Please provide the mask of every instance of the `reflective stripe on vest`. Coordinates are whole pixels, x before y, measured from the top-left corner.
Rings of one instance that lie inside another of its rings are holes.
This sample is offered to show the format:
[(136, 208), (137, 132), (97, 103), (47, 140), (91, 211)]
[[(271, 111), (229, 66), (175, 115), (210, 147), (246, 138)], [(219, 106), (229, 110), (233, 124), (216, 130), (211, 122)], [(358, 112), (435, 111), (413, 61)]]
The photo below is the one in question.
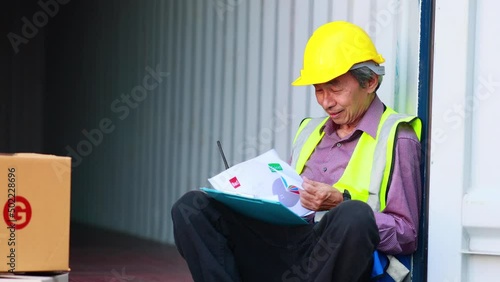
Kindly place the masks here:
[[(419, 140), (420, 140), (421, 130), (422, 125), (420, 119), (415, 117), (397, 113), (393, 110), (387, 107), (380, 120), (377, 130), (377, 134), (375, 139), (368, 134), (363, 132), (356, 146), (349, 162), (343, 174), (336, 184), (332, 186), (342, 192), (346, 189), (350, 192), (352, 199), (360, 200), (366, 202), (371, 206), (373, 210), (382, 211), (386, 205), (386, 196), (392, 170), (394, 146), (395, 145), (396, 129), (400, 123), (407, 123), (412, 126)], [(321, 130), (329, 117), (325, 118), (306, 119), (301, 124), (294, 140), (291, 166), (295, 168), (297, 173), (301, 174), (304, 168), (305, 164), (324, 135), (324, 131)]]

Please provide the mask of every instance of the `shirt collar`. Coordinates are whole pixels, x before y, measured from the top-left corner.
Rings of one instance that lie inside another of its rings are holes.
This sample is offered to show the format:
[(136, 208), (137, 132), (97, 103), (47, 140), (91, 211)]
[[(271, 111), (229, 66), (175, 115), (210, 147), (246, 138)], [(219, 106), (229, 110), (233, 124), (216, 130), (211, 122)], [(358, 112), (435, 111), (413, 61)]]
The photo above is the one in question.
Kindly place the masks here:
[[(355, 132), (359, 130), (365, 132), (375, 139), (376, 137), (378, 126), (382, 115), (384, 111), (385, 107), (377, 95), (375, 97), (354, 131)], [(334, 133), (338, 125), (334, 124), (332, 120), (328, 118), (328, 120), (323, 128), (325, 134), (330, 135)]]

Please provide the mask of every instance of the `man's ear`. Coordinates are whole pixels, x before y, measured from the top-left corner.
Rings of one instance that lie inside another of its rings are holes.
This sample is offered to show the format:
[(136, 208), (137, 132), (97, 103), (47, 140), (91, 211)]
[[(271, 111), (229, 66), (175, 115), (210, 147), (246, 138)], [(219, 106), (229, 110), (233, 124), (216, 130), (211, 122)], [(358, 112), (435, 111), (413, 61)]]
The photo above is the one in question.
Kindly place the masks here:
[(379, 82), (379, 78), (377, 74), (373, 75), (369, 81), (368, 80), (367, 87), (368, 93), (374, 93), (376, 90)]

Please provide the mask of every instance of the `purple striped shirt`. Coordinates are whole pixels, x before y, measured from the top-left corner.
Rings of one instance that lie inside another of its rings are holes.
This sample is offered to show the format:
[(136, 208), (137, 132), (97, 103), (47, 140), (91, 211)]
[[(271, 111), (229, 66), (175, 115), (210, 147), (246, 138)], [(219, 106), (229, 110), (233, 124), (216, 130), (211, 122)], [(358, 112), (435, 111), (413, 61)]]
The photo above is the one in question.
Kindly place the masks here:
[[(377, 249), (388, 254), (408, 254), (415, 251), (417, 244), (418, 227), (421, 193), (420, 161), (421, 155), (421, 146), (412, 128), (407, 125), (399, 127), (396, 140), (394, 168), (387, 198), (387, 205), (383, 212), (375, 212), (375, 217), (378, 227), (381, 241)], [(336, 132), (336, 126), (330, 118), (324, 126), (325, 135), (316, 148), (307, 162), (302, 174), (310, 179), (332, 185), (338, 181), (343, 173), (362, 133), (365, 132), (375, 138), (379, 122), (385, 107), (378, 97), (375, 98), (353, 133), (343, 138), (339, 138)]]

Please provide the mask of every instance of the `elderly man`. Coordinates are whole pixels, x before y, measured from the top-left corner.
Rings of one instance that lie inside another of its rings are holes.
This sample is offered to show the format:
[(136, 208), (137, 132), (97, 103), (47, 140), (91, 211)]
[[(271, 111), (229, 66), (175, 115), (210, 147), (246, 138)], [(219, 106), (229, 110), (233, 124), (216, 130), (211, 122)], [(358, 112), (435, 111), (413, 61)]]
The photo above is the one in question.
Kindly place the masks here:
[[(370, 281), (374, 262), (378, 262), (379, 254), (400, 255), (410, 254), (416, 250), (421, 185), (420, 180), (420, 149), (419, 137), (422, 123), (417, 118), (399, 114), (382, 103), (376, 93), (384, 76), (383, 58), (377, 51), (368, 35), (359, 27), (350, 23), (341, 21), (328, 23), (318, 28), (308, 41), (304, 55), (304, 64), (300, 76), (292, 85), (313, 85), (317, 101), (327, 114), (327, 118), (305, 119), (300, 125), (295, 139), (290, 163), (304, 179), (300, 198), (303, 206), (324, 216), (304, 226), (283, 226), (270, 224), (246, 217), (213, 200), (201, 192), (188, 192), (172, 208), (176, 245), (188, 264), (195, 281)], [(389, 256), (392, 265), (402, 265), (394, 258)], [(187, 208), (190, 212), (188, 221), (182, 211)]]

